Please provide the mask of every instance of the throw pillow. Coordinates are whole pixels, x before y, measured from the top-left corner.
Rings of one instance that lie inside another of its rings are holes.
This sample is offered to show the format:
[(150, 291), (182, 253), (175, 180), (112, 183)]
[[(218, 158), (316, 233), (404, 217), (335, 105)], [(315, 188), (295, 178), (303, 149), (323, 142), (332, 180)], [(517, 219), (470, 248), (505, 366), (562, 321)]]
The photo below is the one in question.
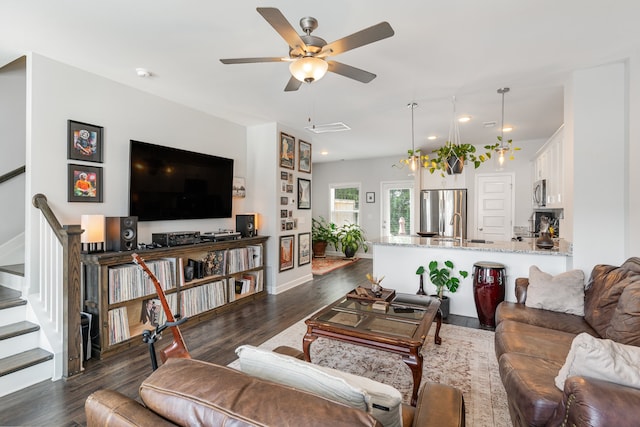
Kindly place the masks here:
[(248, 345), (243, 345), (236, 349), (242, 371), (250, 375), (309, 392), (320, 396), (364, 411), (369, 413), (385, 426), (402, 427), (402, 397), (399, 391), (392, 387), (367, 378), (316, 365), (291, 357)]
[(610, 323), (604, 334), (605, 338), (624, 344), (640, 346), (640, 273), (635, 276), (635, 282), (631, 283), (625, 287), (619, 299)]
[(540, 270), (537, 266), (531, 266), (529, 274), (529, 282), (525, 304), (528, 307), (573, 314), (575, 315), (584, 316), (584, 274), (582, 270), (574, 270), (566, 272), (553, 276)]
[(556, 387), (563, 390), (565, 379), (571, 376), (586, 376), (611, 382), (635, 388), (640, 388), (640, 372), (637, 368), (640, 364), (640, 347), (621, 344), (611, 340), (596, 338), (586, 333), (581, 333), (575, 337), (564, 364), (555, 379)]

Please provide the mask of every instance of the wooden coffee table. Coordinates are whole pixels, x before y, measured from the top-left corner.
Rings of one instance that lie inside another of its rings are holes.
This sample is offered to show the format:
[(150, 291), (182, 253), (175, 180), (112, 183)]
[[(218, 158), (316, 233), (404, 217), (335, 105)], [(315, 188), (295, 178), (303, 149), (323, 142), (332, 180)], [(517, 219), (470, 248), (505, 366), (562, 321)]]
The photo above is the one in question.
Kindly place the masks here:
[(421, 350), (434, 319), (436, 320), (435, 343), (440, 345), (441, 341), (439, 334), (441, 323), (440, 301), (436, 298), (406, 294), (397, 294), (386, 312), (374, 310), (371, 303), (364, 302), (343, 297), (328, 306), (305, 321), (307, 325), (307, 332), (303, 339), (303, 348), (305, 360), (310, 362), (310, 346), (319, 336), (386, 351), (402, 355), (403, 360), (411, 370), (413, 378), (413, 389), (411, 404), (415, 407), (422, 376), (423, 362)]

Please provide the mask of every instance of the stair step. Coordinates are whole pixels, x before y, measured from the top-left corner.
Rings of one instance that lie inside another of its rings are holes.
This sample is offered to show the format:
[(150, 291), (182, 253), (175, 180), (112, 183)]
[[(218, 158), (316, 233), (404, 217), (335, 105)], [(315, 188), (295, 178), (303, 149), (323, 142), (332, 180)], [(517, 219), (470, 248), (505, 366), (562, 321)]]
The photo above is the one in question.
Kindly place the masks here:
[(15, 355), (0, 359), (0, 377), (13, 373), (49, 360), (53, 359), (53, 354), (41, 348), (36, 348)]
[(15, 323), (4, 326), (0, 326), (0, 340), (4, 340), (8, 339), (33, 332), (38, 331), (40, 327), (38, 325), (28, 321), (21, 321)]
[(27, 301), (23, 299), (19, 298), (11, 298), (13, 299), (8, 299), (0, 300), (0, 310), (5, 309), (7, 309), (24, 305), (26, 305)]
[(12, 265), (0, 266), (0, 271), (24, 277), (24, 264), (16, 264)]

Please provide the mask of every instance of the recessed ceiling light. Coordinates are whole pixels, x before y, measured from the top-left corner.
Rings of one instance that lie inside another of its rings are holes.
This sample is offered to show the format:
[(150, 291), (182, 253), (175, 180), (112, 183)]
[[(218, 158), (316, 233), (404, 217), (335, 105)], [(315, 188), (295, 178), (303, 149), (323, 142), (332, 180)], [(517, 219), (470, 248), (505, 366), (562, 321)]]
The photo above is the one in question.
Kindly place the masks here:
[(514, 129), (511, 127), (505, 127), (501, 130), (503, 130), (503, 132), (510, 132)]
[(467, 122), (471, 120), (471, 117), (469, 116), (462, 116), (458, 118), (458, 121), (462, 123)]
[(433, 135), (430, 136), (429, 135), (427, 139), (429, 140), (433, 140), (437, 139), (437, 136)]
[(143, 78), (151, 76), (151, 72), (144, 68), (136, 68), (136, 72), (138, 76)]
[(321, 151), (320, 154), (324, 156), (324, 155), (328, 155), (328, 151)]

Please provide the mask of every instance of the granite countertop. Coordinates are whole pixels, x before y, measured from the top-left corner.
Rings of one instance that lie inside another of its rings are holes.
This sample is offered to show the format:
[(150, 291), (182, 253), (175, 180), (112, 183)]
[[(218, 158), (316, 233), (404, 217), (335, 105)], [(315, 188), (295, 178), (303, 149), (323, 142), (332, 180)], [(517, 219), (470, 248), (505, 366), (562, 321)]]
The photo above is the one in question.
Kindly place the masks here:
[(563, 239), (559, 239), (553, 249), (540, 249), (535, 246), (535, 238), (526, 238), (522, 241), (499, 241), (482, 243), (478, 243), (470, 241), (464, 241), (461, 246), (459, 240), (454, 241), (450, 238), (446, 239), (431, 238), (416, 236), (393, 236), (373, 239), (370, 243), (374, 245), (415, 247), (448, 248), (458, 250), (466, 250), (517, 253), (563, 256), (572, 256), (571, 248), (571, 244)]

